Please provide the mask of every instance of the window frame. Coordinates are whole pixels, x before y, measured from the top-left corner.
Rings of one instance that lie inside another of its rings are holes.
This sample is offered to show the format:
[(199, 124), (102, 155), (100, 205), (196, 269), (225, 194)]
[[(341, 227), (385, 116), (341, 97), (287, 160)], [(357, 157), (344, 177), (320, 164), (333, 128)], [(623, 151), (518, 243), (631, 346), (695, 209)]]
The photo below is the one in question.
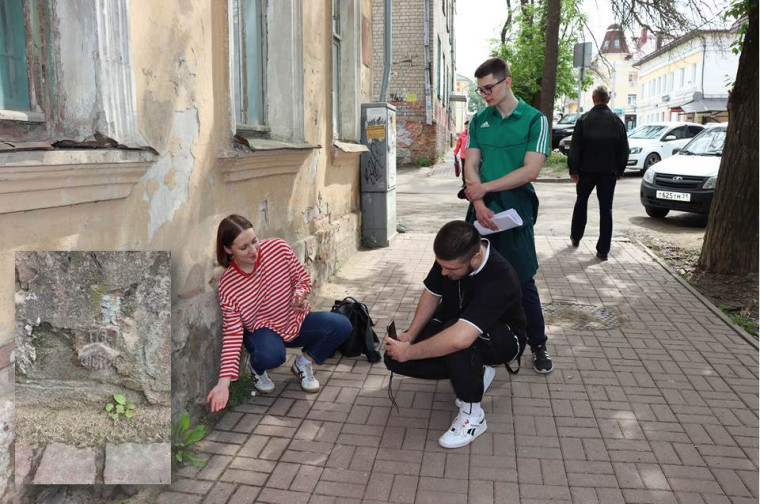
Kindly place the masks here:
[(332, 126), (334, 139), (338, 139), (342, 137), (341, 116), (341, 95), (340, 91), (341, 73), (341, 47), (343, 39), (341, 22), (342, 24), (342, 19), (340, 13), (341, 9), (340, 0), (331, 0), (332, 9), (331, 16), (331, 31), (332, 35), (331, 48), (332, 113)]
[[(268, 113), (266, 104), (268, 91), (266, 62), (268, 54), (267, 36), (268, 37), (267, 9), (266, 0), (230, 0), (231, 18), (231, 41), (233, 45), (230, 56), (234, 63), (231, 69), (231, 78), (234, 84), (233, 89), (233, 119), (236, 131), (246, 133), (268, 133), (270, 129), (268, 122)], [(260, 48), (260, 82), (256, 84), (260, 87), (260, 123), (252, 123), (244, 120), (251, 116), (248, 101), (248, 91), (250, 84), (247, 65), (248, 54), (241, 51), (239, 45), (247, 42), (246, 37), (245, 14), (241, 15), (241, 6), (245, 9), (245, 5), (248, 1), (257, 3), (259, 14), (257, 19), (258, 25)], [(235, 19), (235, 12), (239, 14)], [(245, 83), (245, 92), (242, 90)], [(235, 26), (240, 26), (236, 31)]]
[(54, 83), (54, 66), (47, 60), (50, 56), (48, 38), (50, 18), (50, 10), (42, 0), (21, 0), (24, 28), (26, 71), (26, 82), (29, 105), (29, 110), (14, 108), (0, 108), (0, 138), (22, 136), (22, 131), (14, 131), (18, 129), (23, 130), (23, 136), (39, 136), (47, 131), (45, 123), (51, 107), (51, 96), (43, 92), (47, 87), (43, 84), (50, 79)]

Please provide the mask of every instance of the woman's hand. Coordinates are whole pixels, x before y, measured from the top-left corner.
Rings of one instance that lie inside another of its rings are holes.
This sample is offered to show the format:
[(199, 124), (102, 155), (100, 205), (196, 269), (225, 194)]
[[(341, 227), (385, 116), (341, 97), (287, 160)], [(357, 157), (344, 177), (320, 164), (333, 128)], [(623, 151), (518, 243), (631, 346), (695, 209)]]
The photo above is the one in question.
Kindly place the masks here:
[(209, 393), (206, 399), (206, 403), (210, 403), (210, 408), (212, 413), (218, 412), (226, 406), (229, 398), (229, 392), (230, 378), (221, 378), (217, 384)]
[(291, 306), (298, 311), (304, 311), (306, 308), (306, 295), (302, 294), (295, 294), (291, 301)]

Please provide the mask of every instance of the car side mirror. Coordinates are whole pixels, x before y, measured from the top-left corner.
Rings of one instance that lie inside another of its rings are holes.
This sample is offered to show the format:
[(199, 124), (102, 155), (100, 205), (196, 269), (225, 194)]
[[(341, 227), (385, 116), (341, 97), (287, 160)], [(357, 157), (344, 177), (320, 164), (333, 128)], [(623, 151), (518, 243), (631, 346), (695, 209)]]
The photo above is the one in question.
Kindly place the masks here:
[(672, 151), (673, 156), (674, 155), (680, 151), (682, 149), (678, 148), (674, 148)]
[(676, 136), (674, 135), (666, 135), (663, 140), (665, 141), (669, 141), (676, 140)]

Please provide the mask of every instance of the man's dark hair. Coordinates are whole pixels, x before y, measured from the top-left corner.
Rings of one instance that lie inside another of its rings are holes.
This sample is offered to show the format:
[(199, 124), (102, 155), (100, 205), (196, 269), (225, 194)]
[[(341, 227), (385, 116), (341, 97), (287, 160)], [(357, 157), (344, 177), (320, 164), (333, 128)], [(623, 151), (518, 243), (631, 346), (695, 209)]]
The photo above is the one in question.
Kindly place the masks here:
[(483, 78), (490, 74), (491, 74), (498, 80), (500, 80), (511, 76), (509, 67), (506, 61), (500, 58), (490, 58), (481, 64), (476, 70), (474, 74), (476, 78)]
[(593, 90), (592, 94), (592, 98), (595, 103), (607, 104), (610, 99), (610, 95), (606, 87), (601, 85)]
[(436, 257), (443, 260), (459, 260), (466, 261), (470, 259), (478, 252), (480, 245), (480, 234), (474, 226), (461, 220), (456, 220), (445, 224), (438, 232), (435, 238), (433, 246)]

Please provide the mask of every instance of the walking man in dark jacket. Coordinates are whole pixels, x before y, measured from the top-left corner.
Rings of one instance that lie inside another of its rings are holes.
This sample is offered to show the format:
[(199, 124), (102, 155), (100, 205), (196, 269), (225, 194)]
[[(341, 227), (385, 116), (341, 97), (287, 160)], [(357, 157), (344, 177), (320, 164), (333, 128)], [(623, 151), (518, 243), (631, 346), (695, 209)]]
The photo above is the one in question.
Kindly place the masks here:
[(612, 229), (612, 210), (613, 198), (616, 182), (624, 173), (629, 153), (626, 129), (620, 118), (611, 111), (607, 104), (610, 98), (609, 93), (604, 86), (599, 86), (591, 93), (594, 107), (577, 121), (573, 133), (568, 161), (570, 177), (576, 184), (577, 197), (573, 212), (571, 230), (571, 241), (573, 246), (577, 247), (584, 234), (587, 218), (587, 204), (592, 190), (596, 187), (600, 210), (600, 232), (596, 247), (598, 259), (607, 260), (611, 245)]

